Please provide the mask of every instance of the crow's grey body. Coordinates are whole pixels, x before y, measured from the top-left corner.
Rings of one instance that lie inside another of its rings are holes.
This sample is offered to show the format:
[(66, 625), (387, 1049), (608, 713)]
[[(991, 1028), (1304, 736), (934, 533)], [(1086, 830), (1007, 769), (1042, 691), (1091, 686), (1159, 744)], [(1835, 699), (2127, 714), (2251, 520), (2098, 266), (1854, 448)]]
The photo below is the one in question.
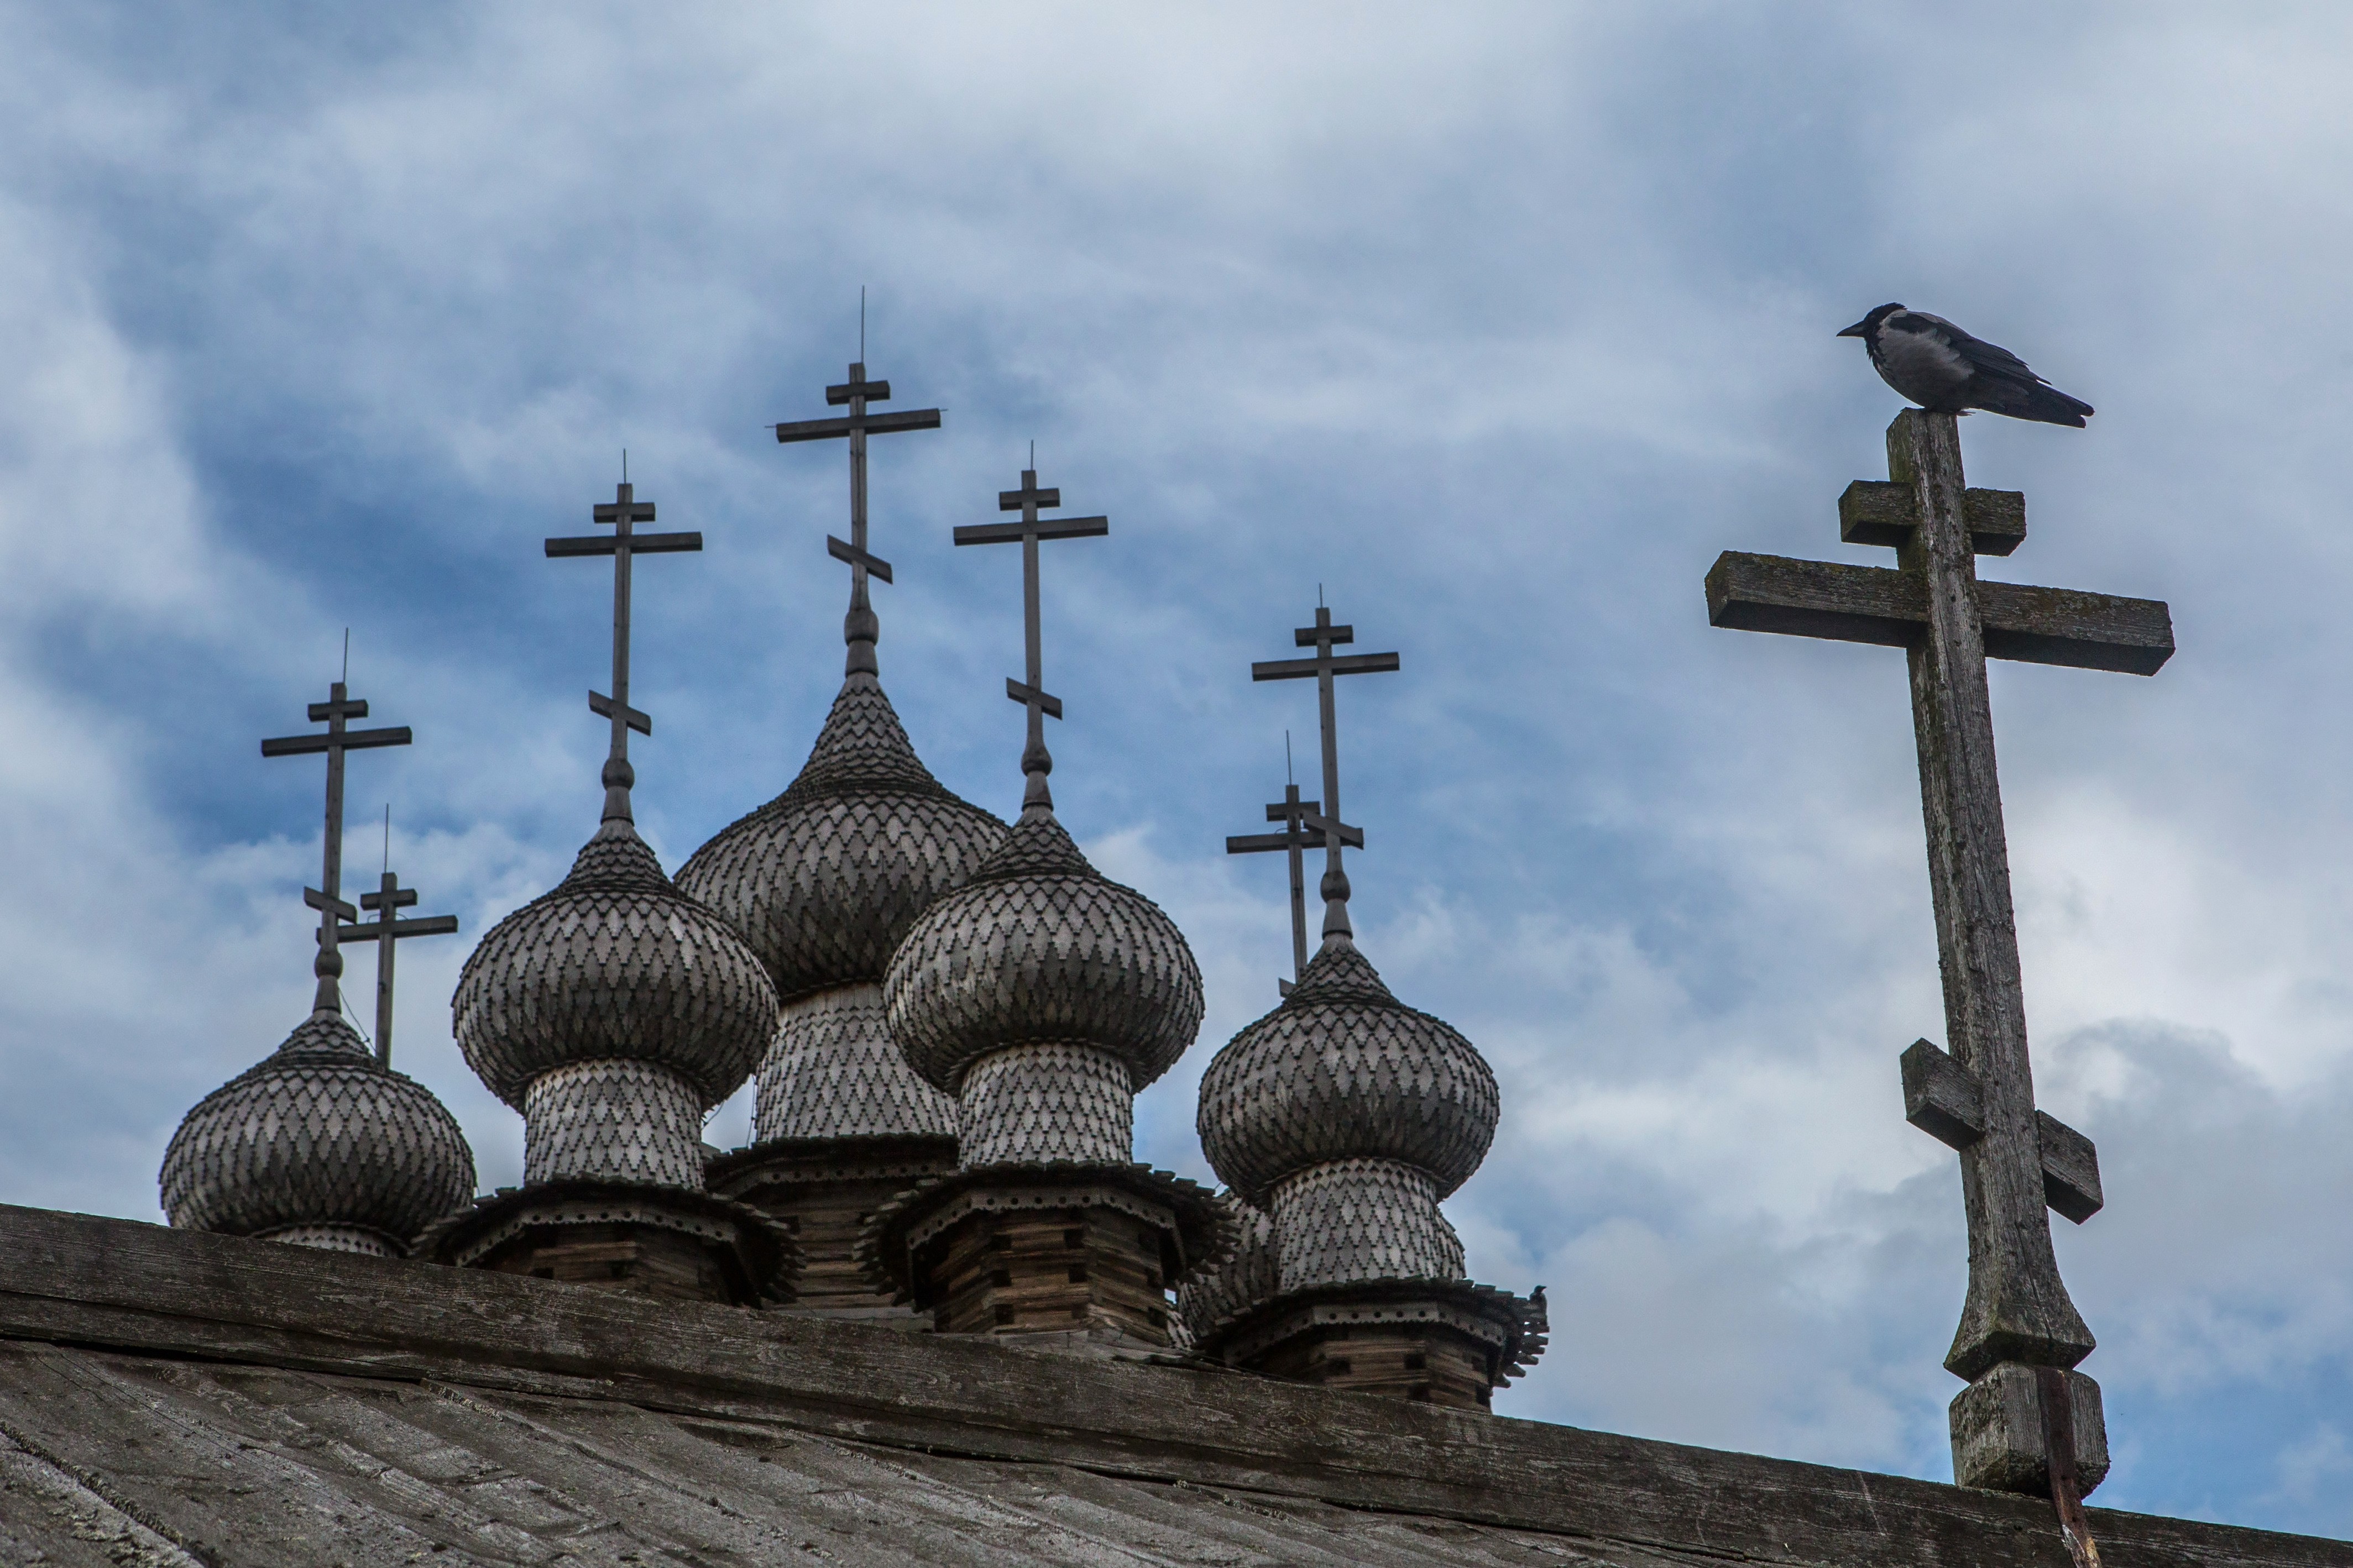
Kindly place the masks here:
[(1951, 413), (1979, 409), (2022, 419), (2083, 427), (2093, 406), (2053, 388), (2010, 351), (1979, 340), (1941, 318), (1891, 303), (1878, 308), (1838, 335), (1861, 337), (1879, 374), (1896, 392), (1930, 411)]

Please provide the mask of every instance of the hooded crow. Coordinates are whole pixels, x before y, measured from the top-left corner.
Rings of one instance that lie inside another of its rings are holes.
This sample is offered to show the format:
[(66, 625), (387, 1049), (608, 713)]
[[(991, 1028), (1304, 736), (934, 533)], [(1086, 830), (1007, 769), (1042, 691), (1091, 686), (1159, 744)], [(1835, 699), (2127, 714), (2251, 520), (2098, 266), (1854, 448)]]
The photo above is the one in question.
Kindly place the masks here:
[(2094, 407), (2052, 387), (2011, 352), (1978, 339), (1939, 317), (1890, 302), (1872, 310), (1864, 319), (1836, 334), (1862, 338), (1874, 368), (1894, 390), (1929, 411), (1957, 414), (1976, 408), (2025, 420), (2083, 427)]

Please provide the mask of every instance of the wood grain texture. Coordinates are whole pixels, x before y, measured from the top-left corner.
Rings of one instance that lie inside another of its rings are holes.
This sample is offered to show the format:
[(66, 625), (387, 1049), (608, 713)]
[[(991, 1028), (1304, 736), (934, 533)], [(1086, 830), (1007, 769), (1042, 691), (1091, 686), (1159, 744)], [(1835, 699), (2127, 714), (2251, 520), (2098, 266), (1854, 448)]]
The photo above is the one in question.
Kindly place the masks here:
[[(114, 1220), (0, 1206), (0, 1337), (131, 1352), (148, 1378), (182, 1361), (268, 1382), (285, 1369), (356, 1378), (383, 1401), (441, 1393), (503, 1409), (523, 1395), (571, 1413), (566, 1421), (694, 1421), (780, 1446), (818, 1440), (897, 1451), (902, 1470), (945, 1455), (1258, 1496), (1271, 1513), (1334, 1505), (1377, 1511), (1411, 1538), (1442, 1542), (1447, 1521), (1588, 1540), (1591, 1555), (1626, 1562), (1705, 1559), (1928, 1568), (2062, 1568), (2067, 1560), (2045, 1502), (1304, 1387), (1240, 1374), (1023, 1352), (980, 1337), (919, 1335), (863, 1324), (639, 1299), (523, 1278), (314, 1251)], [(2092, 1519), (2112, 1568), (2353, 1568), (2353, 1544), (2093, 1510)], [(40, 1415), (58, 1441), (95, 1442), (68, 1393), (29, 1409), (21, 1357), (54, 1352), (19, 1348), (0, 1381), (0, 1431)], [(390, 1549), (419, 1535), (406, 1524), (380, 1542)], [(617, 1439), (617, 1463), (647, 1463)]]
[(1946, 1367), (1962, 1378), (1975, 1378), (2001, 1362), (2073, 1368), (2095, 1344), (2063, 1286), (2051, 1243), (1991, 714), (1973, 554), (1962, 510), (1963, 477), (1956, 416), (1908, 410), (1897, 416), (1887, 434), (1891, 477), (1913, 487), (1918, 524), (1899, 552), (1899, 566), (1926, 587), (1926, 630), (1908, 648), (1919, 778), (1951, 1058), (1978, 1088), (1979, 1134), (1959, 1149), (1969, 1236), (1969, 1288)]
[[(1915, 574), (1901, 570), (1728, 552), (1720, 556), (1705, 580), (1711, 624), (1717, 626), (1909, 648), (1928, 625), (1926, 586)], [(2017, 661), (2150, 676), (2162, 667), (2175, 650), (2168, 606), (2158, 601), (1972, 579), (1985, 655)]]

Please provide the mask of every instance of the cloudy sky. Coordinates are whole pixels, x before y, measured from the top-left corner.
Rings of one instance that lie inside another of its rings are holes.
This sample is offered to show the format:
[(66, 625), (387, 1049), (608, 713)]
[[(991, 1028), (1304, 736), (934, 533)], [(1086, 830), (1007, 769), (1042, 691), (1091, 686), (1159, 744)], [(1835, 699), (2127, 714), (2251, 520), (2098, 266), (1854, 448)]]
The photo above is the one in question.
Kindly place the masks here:
[[(2031, 543), (1988, 574), (2168, 599), (2181, 651), (2157, 679), (2002, 666), (1993, 684), (2041, 1100), (2099, 1142), (2110, 1207), (2057, 1239), (2110, 1413), (2113, 1505), (2353, 1535), (2352, 750), (2337, 718), (2353, 645), (2341, 454), (2353, 384), (2340, 273), (2353, 237), (2353, 21), (2337, 6), (1495, 5), (1463, 6), (617, 6), (0, 5), (0, 338), (13, 369), (0, 387), (0, 1200), (155, 1218), (154, 1168), (185, 1108), (273, 1047), (306, 1011), (320, 769), (257, 755), (338, 673), (417, 744), (352, 762), (352, 873), (374, 872), (387, 805), (394, 865), (468, 933), (404, 952), (398, 1058), (459, 1112), (491, 1184), (518, 1178), (521, 1132), (449, 1044), (446, 1000), (472, 939), (559, 877), (597, 816), (607, 574), (539, 552), (630, 476), (707, 552), (649, 561), (638, 579), (639, 822), (670, 866), (792, 776), (839, 679), (845, 464), (838, 447), (776, 447), (763, 424), (813, 416), (855, 353), (863, 285), (870, 365), (945, 428), (875, 444), (883, 678), (934, 771), (1000, 814), (1019, 802), (1018, 560), (948, 545), (1026, 458), (1112, 535), (1049, 549), (1044, 602), (1060, 813), (1103, 866), (1175, 913), (1208, 976), (1203, 1041), (1139, 1106), (1140, 1152), (1195, 1175), (1198, 1074), (1289, 965), (1280, 866), (1220, 853), (1282, 792), (1284, 735), (1312, 746), (1313, 691), (1248, 680), (1327, 601), (1404, 670), (1340, 689), (1359, 932), (1395, 989), (1481, 1044), (1506, 1093), (1495, 1151), (1451, 1206), (1479, 1279), (1551, 1290), (1554, 1349), (1501, 1405), (1515, 1415), (1938, 1478), (1965, 1250), (1955, 1160), (1901, 1120), (1897, 1052), (1943, 1030), (1901, 657), (1708, 628), (1700, 579), (1725, 547), (1870, 562), (1836, 540), (1838, 491), (1884, 471), (1881, 431), (1899, 404), (1834, 330), (1891, 298), (1957, 318), (2100, 408), (2088, 431), (1968, 420), (1970, 477), (2030, 495)], [(740, 1098), (711, 1136), (749, 1134)]]

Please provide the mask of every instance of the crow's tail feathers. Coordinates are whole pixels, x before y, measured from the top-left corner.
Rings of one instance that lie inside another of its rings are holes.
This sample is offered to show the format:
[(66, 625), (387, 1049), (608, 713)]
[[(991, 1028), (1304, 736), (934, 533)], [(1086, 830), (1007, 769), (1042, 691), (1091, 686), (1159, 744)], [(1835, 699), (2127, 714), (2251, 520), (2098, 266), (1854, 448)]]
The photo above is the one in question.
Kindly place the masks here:
[(2094, 411), (2092, 405), (2038, 381), (2023, 390), (2023, 395), (2016, 398), (2016, 405), (2004, 407), (1997, 411), (2022, 419), (2081, 428)]

